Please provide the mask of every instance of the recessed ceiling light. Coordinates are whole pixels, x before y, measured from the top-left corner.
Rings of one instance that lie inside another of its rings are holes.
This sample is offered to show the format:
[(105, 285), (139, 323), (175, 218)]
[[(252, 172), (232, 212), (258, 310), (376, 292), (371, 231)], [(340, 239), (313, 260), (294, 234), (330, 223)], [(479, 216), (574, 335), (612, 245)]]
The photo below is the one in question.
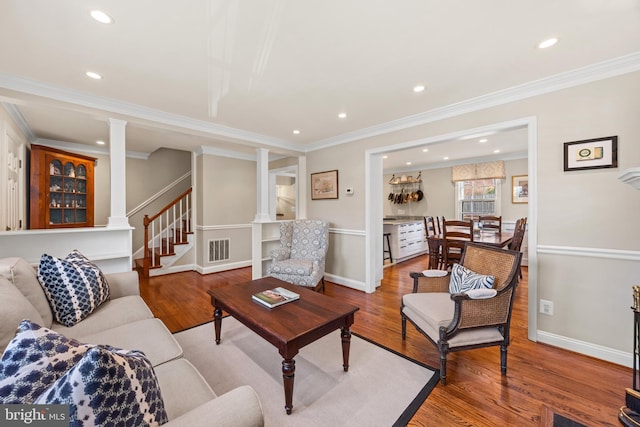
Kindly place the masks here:
[(96, 144), (100, 145), (104, 145), (106, 143), (102, 140), (98, 140), (97, 139)]
[(104, 12), (99, 10), (92, 10), (90, 13), (91, 17), (97, 21), (106, 24), (110, 24), (114, 22), (113, 18)]
[(485, 138), (481, 139), (477, 142), (481, 143), (485, 143), (489, 140)]
[(99, 74), (91, 71), (87, 71), (86, 74), (89, 77), (97, 80), (102, 79), (102, 76)]
[(343, 112), (343, 113), (338, 114), (338, 117), (342, 119), (347, 117), (347, 114)]
[(415, 85), (413, 89), (414, 92), (421, 92), (425, 90), (425, 86), (423, 85)]
[(412, 162), (406, 162), (407, 167), (408, 166), (412, 164)]
[(386, 159), (389, 157), (386, 155), (385, 155), (381, 158)]
[(492, 152), (496, 153), (500, 153), (500, 151), (501, 150), (497, 149)]
[(422, 149), (423, 152), (427, 152), (430, 150), (427, 148)]
[(540, 43), (539, 42), (538, 48), (543, 49), (550, 47), (556, 44), (558, 40), (558, 39), (554, 37), (555, 38), (550, 38), (545, 40)]
[(449, 160), (449, 158), (450, 157), (447, 156), (443, 157), (443, 160)]
[(298, 129), (294, 130), (293, 129), (293, 134), (300, 134), (300, 130), (296, 130)]

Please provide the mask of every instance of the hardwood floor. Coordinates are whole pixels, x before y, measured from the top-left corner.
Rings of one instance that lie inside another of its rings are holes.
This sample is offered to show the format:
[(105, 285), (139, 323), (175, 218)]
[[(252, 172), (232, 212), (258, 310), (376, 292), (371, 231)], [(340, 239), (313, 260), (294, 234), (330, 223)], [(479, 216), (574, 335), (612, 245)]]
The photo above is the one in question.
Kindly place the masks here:
[[(453, 353), (448, 356), (448, 381), (446, 386), (438, 385), (410, 422), (409, 426), (527, 426), (548, 425), (549, 413), (555, 412), (587, 426), (619, 426), (616, 413), (624, 403), (625, 387), (631, 387), (632, 379), (631, 369), (546, 345), (527, 340), (527, 269), (523, 268), (524, 277), (517, 290), (511, 330), (511, 343), (508, 353), (508, 373), (503, 377), (500, 372), (498, 347)], [(327, 282), (325, 294), (360, 306), (352, 331), (433, 367), (439, 367), (438, 354), (434, 347), (409, 324), (406, 341), (402, 341), (399, 310), (401, 295), (411, 292), (412, 284), (409, 271), (422, 271), (428, 263), (426, 255), (385, 269), (382, 284), (374, 294), (368, 294)], [(206, 290), (216, 287), (251, 280), (251, 268), (244, 268), (226, 272), (204, 275), (188, 272), (141, 280), (141, 293), (156, 316), (163, 320), (169, 329), (173, 332), (212, 320), (212, 309)]]

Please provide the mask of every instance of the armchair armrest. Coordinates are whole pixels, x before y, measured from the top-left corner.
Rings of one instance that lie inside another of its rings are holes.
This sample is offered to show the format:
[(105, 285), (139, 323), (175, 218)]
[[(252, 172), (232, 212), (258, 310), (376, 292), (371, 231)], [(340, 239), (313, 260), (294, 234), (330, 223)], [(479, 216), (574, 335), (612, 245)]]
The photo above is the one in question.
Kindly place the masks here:
[(140, 295), (138, 273), (135, 271), (130, 271), (126, 272), (105, 274), (105, 277), (109, 286), (111, 298), (118, 298), (126, 296)]
[(262, 408), (255, 391), (249, 386), (241, 386), (203, 404), (171, 420), (163, 425), (167, 427), (207, 427), (211, 426), (228, 427), (242, 426), (251, 427), (262, 427), (264, 424)]
[(425, 292), (449, 292), (450, 272), (446, 276), (438, 277), (428, 277), (424, 276), (421, 272), (413, 272), (409, 275), (414, 279), (413, 288), (413, 293)]

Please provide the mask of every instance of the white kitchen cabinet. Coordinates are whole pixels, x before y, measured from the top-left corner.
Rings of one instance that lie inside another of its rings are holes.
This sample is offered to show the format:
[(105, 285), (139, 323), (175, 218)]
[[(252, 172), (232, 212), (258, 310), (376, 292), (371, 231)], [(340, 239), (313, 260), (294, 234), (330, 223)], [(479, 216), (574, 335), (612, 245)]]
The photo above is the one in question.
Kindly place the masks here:
[(412, 257), (423, 254), (428, 252), (428, 248), (423, 220), (407, 220), (405, 221), (390, 221), (383, 224), (384, 233), (391, 233), (390, 239), (392, 255), (395, 262), (400, 262)]

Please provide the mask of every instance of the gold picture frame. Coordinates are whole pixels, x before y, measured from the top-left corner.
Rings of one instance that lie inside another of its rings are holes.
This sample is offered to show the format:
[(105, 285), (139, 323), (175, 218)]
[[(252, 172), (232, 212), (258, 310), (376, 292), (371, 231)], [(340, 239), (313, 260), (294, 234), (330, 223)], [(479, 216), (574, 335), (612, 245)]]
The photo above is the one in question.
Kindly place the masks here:
[(524, 203), (528, 203), (528, 175), (519, 175), (517, 176), (512, 176), (512, 204)]
[(333, 170), (329, 171), (321, 172), (311, 174), (311, 200), (334, 199), (338, 199), (339, 195), (338, 188), (338, 170)]

